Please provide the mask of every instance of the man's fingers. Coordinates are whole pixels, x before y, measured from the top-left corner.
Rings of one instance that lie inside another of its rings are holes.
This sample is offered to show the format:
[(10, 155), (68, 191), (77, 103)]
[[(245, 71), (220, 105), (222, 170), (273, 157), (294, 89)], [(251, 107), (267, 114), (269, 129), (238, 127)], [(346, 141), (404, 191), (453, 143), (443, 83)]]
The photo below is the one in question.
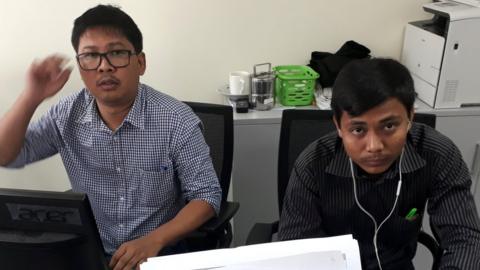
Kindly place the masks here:
[(128, 253), (126, 253), (120, 258), (119, 258), (117, 262), (112, 266), (110, 267), (114, 267), (113, 270), (122, 270), (126, 268), (124, 267), (127, 267), (129, 263), (131, 259), (129, 255), (128, 257)]
[(122, 270), (131, 270), (135, 268), (137, 264), (136, 259), (132, 258), (125, 266)]
[(113, 270), (132, 270), (136, 265), (136, 263), (138, 259), (135, 258), (134, 254), (130, 254), (127, 252), (121, 257), (117, 263), (117, 264)]
[(39, 64), (40, 67), (45, 70), (47, 74), (49, 74), (51, 79), (55, 78), (64, 70), (65, 66), (69, 61), (67, 57), (58, 54), (54, 54), (47, 57)]
[(50, 65), (57, 68), (62, 69), (65, 64), (69, 62), (68, 57), (58, 54), (53, 54), (44, 59), (44, 63), (47, 65)]
[(147, 259), (142, 259), (137, 263), (136, 268), (136, 270), (140, 270), (140, 264), (141, 264), (147, 261)]
[[(35, 59), (32, 63), (30, 67), (30, 74), (35, 78), (41, 80), (57, 80), (61, 75), (65, 76), (64, 70), (71, 70), (71, 68), (65, 66), (69, 63), (69, 59), (67, 57), (57, 54), (54, 55), (51, 55), (41, 60)], [(60, 78), (65, 80), (69, 76)], [(66, 73), (70, 74), (69, 72)]]
[(135, 254), (135, 252), (131, 252), (130, 250), (126, 250), (120, 257), (116, 257), (118, 258), (116, 262), (113, 261), (113, 257), (112, 256), (112, 261), (110, 267), (114, 270), (131, 270), (136, 267), (139, 263), (145, 256), (139, 254)]
[(114, 270), (131, 270), (135, 268), (138, 268), (138, 266), (141, 262), (146, 261), (145, 256), (138, 254), (131, 254), (127, 251), (118, 261), (113, 269)]
[(110, 264), (109, 262), (109, 267), (112, 268), (116, 265), (121, 257), (126, 253), (126, 249), (121, 247), (114, 253), (114, 254), (111, 259)]
[(59, 75), (58, 74), (57, 81), (60, 83), (59, 88), (62, 88), (68, 80), (69, 77), (72, 71), (72, 67), (66, 67), (68, 68), (63, 69)]
[(135, 254), (137, 255), (133, 256), (129, 262), (123, 270), (130, 270), (134, 268), (137, 269), (139, 269), (139, 266), (141, 262), (146, 261), (146, 259), (144, 259), (144, 256), (140, 254)]

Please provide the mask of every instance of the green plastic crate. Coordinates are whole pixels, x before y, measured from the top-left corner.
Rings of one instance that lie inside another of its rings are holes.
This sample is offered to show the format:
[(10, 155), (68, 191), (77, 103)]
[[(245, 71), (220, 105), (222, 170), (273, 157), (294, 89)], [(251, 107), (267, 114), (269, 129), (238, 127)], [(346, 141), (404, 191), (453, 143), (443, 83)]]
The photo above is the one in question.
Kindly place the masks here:
[(285, 65), (283, 66), (277, 66), (272, 69), (275, 71), (276, 77), (275, 88), (277, 98), (283, 106), (298, 106), (311, 105), (314, 97), (315, 81), (320, 75), (308, 66), (294, 65)]

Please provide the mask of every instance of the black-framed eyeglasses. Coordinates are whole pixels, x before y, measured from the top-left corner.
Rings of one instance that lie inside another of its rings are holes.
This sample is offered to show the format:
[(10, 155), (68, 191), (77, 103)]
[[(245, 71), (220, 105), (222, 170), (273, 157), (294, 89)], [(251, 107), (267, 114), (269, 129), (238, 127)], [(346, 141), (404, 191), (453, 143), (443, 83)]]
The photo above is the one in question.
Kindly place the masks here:
[(95, 52), (88, 52), (80, 54), (76, 56), (77, 61), (81, 69), (88, 71), (92, 70), (96, 70), (101, 64), (103, 58), (105, 58), (108, 63), (112, 66), (116, 68), (122, 68), (128, 66), (130, 63), (130, 56), (139, 54), (128, 50), (114, 50), (103, 53)]

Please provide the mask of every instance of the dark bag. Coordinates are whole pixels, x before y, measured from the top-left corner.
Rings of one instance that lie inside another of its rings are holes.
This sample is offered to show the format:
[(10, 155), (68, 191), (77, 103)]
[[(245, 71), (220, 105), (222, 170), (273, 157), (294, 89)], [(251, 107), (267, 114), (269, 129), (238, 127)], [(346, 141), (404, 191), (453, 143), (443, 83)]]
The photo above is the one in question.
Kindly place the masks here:
[(355, 59), (361, 59), (370, 57), (370, 50), (366, 47), (354, 41), (350, 40), (343, 44), (341, 48), (334, 54), (327, 52), (323, 52), (315, 51), (311, 53), (311, 58), (309, 66), (313, 69), (321, 76), (317, 79), (319, 84), (323, 87), (331, 87), (334, 82), (336, 77), (345, 64)]

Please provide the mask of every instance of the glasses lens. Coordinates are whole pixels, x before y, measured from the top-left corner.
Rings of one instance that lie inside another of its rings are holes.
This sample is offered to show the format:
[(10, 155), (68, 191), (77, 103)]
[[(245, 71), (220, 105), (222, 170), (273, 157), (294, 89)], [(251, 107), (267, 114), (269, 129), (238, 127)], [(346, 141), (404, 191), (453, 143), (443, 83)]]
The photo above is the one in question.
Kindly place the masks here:
[(86, 53), (78, 56), (78, 61), (80, 65), (81, 68), (88, 70), (96, 69), (98, 66), (101, 59), (101, 55), (97, 53)]
[(119, 67), (124, 67), (128, 65), (129, 64), (130, 56), (130, 51), (126, 50), (115, 50), (107, 53), (106, 56), (108, 59), (111, 65), (118, 68)]

